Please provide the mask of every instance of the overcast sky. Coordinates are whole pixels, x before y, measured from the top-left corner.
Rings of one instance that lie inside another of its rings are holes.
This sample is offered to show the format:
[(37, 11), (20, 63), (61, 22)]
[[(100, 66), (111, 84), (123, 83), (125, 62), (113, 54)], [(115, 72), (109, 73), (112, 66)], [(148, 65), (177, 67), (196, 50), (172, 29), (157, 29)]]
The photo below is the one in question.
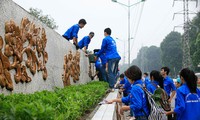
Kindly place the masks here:
[[(31, 7), (41, 9), (45, 15), (47, 14), (51, 16), (59, 27), (56, 31), (61, 35), (70, 27), (78, 22), (82, 18), (86, 19), (87, 24), (84, 28), (79, 30), (79, 40), (83, 37), (87, 35), (90, 31), (94, 31), (95, 35), (90, 44), (88, 49), (92, 50), (100, 47), (104, 36), (103, 32), (105, 28), (110, 27), (112, 30), (112, 37), (121, 39), (121, 41), (116, 39), (119, 53), (123, 58), (124, 54), (124, 42), (125, 44), (125, 49), (126, 63), (128, 62), (127, 49), (128, 44), (127, 40), (128, 32), (128, 12), (127, 8), (117, 3), (115, 3), (110, 0), (36, 0), (12, 0), (27, 10)], [(131, 62), (137, 55), (137, 53), (142, 46), (149, 46), (154, 45), (159, 46), (162, 41), (166, 35), (173, 31), (174, 26), (181, 25), (183, 24), (183, 15), (176, 15), (173, 21), (173, 16), (175, 12), (179, 12), (183, 10), (182, 2), (175, 2), (173, 7), (173, 0), (146, 0), (146, 2), (142, 3), (136, 5), (131, 7), (131, 37), (134, 39), (131, 39)], [(191, 12), (196, 12), (200, 10), (200, 6), (196, 7), (196, 2), (191, 2), (189, 7)], [(128, 3), (128, 0), (119, 0), (117, 1), (126, 4)], [(130, 0), (132, 4), (136, 3), (140, 0)], [(183, 32), (181, 28), (177, 28), (176, 31)], [(195, 15), (190, 15), (191, 18)]]

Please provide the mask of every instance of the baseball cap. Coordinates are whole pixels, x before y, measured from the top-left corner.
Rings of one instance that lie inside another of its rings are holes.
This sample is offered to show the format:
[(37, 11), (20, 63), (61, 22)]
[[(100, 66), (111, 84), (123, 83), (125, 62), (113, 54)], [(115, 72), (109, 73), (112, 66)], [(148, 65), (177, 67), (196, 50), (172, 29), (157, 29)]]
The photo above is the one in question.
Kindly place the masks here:
[(177, 82), (181, 84), (181, 81), (179, 77), (177, 78)]

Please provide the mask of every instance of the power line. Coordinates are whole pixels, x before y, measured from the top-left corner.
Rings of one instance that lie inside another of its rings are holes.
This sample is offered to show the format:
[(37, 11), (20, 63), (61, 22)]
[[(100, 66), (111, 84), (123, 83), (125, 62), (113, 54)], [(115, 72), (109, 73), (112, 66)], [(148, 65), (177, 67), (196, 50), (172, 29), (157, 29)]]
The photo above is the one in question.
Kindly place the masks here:
[(134, 43), (134, 41), (136, 38), (136, 37), (140, 23), (142, 14), (144, 8), (144, 4), (143, 2), (142, 6), (139, 16), (138, 23), (137, 24), (135, 33), (133, 33), (134, 38), (131, 46), (131, 51), (132, 51)]

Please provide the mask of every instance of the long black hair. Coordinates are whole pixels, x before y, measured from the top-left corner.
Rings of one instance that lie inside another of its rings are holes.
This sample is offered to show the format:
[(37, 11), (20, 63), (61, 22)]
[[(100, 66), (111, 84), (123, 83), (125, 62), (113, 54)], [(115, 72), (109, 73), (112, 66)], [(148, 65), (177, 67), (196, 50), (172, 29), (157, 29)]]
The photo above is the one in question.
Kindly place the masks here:
[(196, 93), (197, 85), (197, 77), (193, 71), (188, 68), (183, 68), (185, 69), (182, 69), (180, 73), (180, 77), (183, 77), (191, 93)]
[(163, 86), (164, 82), (163, 84), (163, 78), (160, 73), (160, 72), (156, 70), (152, 70), (150, 74), (150, 78), (153, 77), (155, 81), (158, 81), (159, 82), (159, 86), (162, 88), (164, 88), (164, 84)]

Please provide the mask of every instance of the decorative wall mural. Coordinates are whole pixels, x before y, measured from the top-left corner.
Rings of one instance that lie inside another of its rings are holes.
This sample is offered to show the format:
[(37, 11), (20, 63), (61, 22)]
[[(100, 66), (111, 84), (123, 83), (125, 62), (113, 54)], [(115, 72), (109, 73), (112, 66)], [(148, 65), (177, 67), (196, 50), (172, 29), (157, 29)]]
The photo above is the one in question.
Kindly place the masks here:
[(5, 56), (2, 52), (3, 44), (3, 40), (1, 36), (0, 37), (0, 85), (2, 88), (5, 87), (7, 87), (5, 88), (12, 91), (13, 89), (13, 84), (11, 78), (11, 76), (9, 72), (10, 67), (10, 63), (8, 57)]
[(62, 77), (64, 85), (64, 86), (68, 86), (72, 84), (70, 82), (70, 77), (72, 77), (74, 83), (75, 82), (76, 84), (76, 81), (79, 81), (80, 71), (80, 64), (79, 66), (80, 60), (80, 52), (76, 51), (75, 55), (73, 57), (72, 51), (69, 51), (69, 52), (68, 56), (67, 53), (64, 57), (64, 64), (63, 66), (64, 70), (64, 74), (63, 72)]
[(22, 82), (30, 82), (32, 79), (28, 76), (27, 72), (27, 68), (29, 69), (33, 76), (37, 71), (42, 71), (44, 81), (45, 80), (46, 80), (48, 75), (47, 73), (46, 64), (48, 60), (48, 54), (45, 50), (47, 41), (46, 36), (45, 30), (44, 28), (36, 27), (34, 23), (29, 21), (28, 18), (22, 18), (20, 27), (19, 25), (18, 27), (15, 22), (12, 20), (6, 22), (5, 25), (5, 38), (4, 55), (2, 52), (3, 45), (4, 45), (2, 37), (0, 37), (0, 83), (1, 87), (5, 87), (9, 90), (13, 90), (13, 84), (11, 79), (11, 75), (9, 71), (10, 70), (14, 69), (16, 72), (15, 76), (14, 74), (14, 79), (16, 83)]

